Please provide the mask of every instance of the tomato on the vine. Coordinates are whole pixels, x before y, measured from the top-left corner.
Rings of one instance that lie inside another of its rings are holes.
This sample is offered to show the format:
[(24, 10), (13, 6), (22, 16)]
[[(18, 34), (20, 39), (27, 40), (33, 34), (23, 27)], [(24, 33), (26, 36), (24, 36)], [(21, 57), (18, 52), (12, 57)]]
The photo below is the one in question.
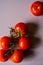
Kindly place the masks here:
[(26, 37), (21, 37), (19, 40), (19, 44), (18, 45), (20, 49), (25, 50), (26, 50), (30, 48), (30, 40)]
[(5, 54), (7, 50), (1, 49), (0, 50), (0, 62), (5, 62), (9, 59), (10, 55), (9, 53), (6, 57), (6, 54)]
[(16, 35), (22, 36), (26, 35), (28, 31), (26, 24), (22, 22), (18, 23), (17, 23), (14, 28), (14, 31), (18, 34)]
[(36, 16), (42, 15), (43, 7), (41, 2), (39, 1), (37, 1), (33, 3), (31, 7), (31, 12)]
[(24, 55), (23, 53), (20, 49), (16, 49), (11, 57), (11, 59), (14, 63), (18, 63), (22, 61), (24, 57)]
[(3, 36), (0, 40), (0, 44), (3, 49), (8, 49), (9, 47), (10, 41), (11, 43), (11, 38), (7, 36)]

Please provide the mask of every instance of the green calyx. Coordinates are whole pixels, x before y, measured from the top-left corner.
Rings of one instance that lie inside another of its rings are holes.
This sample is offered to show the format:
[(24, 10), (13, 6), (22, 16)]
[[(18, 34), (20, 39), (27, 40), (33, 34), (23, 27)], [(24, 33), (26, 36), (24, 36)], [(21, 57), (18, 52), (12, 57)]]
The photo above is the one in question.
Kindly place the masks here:
[(18, 31), (18, 37), (22, 37), (22, 32)]

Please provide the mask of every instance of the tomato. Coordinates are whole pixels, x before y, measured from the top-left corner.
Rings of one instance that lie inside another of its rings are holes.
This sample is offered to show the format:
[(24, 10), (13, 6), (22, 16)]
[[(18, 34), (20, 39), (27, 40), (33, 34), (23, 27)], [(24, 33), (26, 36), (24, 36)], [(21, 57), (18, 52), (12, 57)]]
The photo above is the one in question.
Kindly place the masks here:
[(17, 23), (14, 28), (14, 31), (18, 34), (16, 35), (22, 36), (26, 35), (28, 30), (26, 24), (22, 22), (18, 23)]
[(31, 7), (31, 12), (36, 16), (42, 15), (42, 13), (43, 7), (41, 2), (39, 1), (37, 1), (33, 3)]
[(18, 45), (20, 49), (25, 50), (26, 50), (30, 48), (30, 40), (26, 37), (21, 37), (19, 40), (19, 44)]
[(0, 41), (0, 44), (3, 49), (7, 49), (8, 48), (11, 41), (11, 38), (7, 36), (3, 36)]
[(4, 62), (8, 60), (10, 56), (9, 53), (6, 58), (5, 53), (7, 50), (1, 49), (0, 50), (0, 62)]
[(0, 46), (1, 48), (1, 44), (0, 42)]
[(20, 49), (16, 49), (11, 57), (11, 59), (14, 63), (18, 63), (22, 61), (24, 57), (24, 55), (23, 53)]

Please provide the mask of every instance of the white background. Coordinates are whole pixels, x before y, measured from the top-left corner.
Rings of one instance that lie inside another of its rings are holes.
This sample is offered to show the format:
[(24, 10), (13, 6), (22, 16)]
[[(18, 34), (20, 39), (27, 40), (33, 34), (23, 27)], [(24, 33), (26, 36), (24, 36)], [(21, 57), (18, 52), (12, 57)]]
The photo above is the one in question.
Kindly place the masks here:
[[(13, 27), (16, 23), (21, 22), (27, 23), (27, 20), (29, 24), (30, 22), (38, 24), (39, 28), (37, 32), (36, 30), (37, 34), (36, 32), (35, 36), (40, 38), (41, 42), (40, 40), (40, 45), (39, 45), (35, 48), (33, 50), (35, 54), (34, 56), (24, 59), (21, 63), (18, 63), (18, 65), (43, 65), (43, 15), (39, 16), (36, 16), (32, 15), (32, 13), (30, 11), (31, 4), (35, 1), (37, 0), (0, 0), (0, 37), (5, 35), (9, 35), (9, 27)], [(10, 65), (17, 65), (14, 63), (9, 59), (7, 62), (3, 63), (0, 62), (0, 65), (7, 65), (5, 64)], [(42, 0), (40, 0), (40, 1), (41, 1)]]

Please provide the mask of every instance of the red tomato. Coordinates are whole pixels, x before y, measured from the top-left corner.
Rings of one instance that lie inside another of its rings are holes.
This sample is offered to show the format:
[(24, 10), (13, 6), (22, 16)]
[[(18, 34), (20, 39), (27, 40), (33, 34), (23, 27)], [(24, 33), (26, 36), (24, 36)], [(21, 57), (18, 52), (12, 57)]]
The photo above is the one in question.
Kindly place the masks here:
[(1, 48), (1, 44), (0, 42), (0, 46)]
[(19, 48), (23, 50), (26, 50), (30, 48), (30, 41), (27, 37), (23, 37), (19, 39)]
[(8, 60), (10, 56), (9, 53), (6, 58), (5, 55), (6, 50), (0, 49), (0, 62), (4, 62)]
[(31, 7), (31, 11), (34, 15), (38, 16), (43, 14), (42, 13), (43, 7), (41, 2), (39, 1), (37, 1), (33, 3)]
[(16, 49), (11, 57), (11, 59), (14, 63), (18, 63), (22, 61), (24, 57), (24, 55), (23, 53), (20, 49)]
[(3, 36), (0, 41), (0, 44), (3, 49), (7, 49), (8, 48), (11, 41), (11, 38), (7, 36)]
[(18, 35), (22, 36), (26, 35), (28, 30), (27, 31), (27, 27), (25, 23), (19, 22), (21, 23), (18, 23), (16, 24), (14, 30), (15, 28), (15, 31)]

